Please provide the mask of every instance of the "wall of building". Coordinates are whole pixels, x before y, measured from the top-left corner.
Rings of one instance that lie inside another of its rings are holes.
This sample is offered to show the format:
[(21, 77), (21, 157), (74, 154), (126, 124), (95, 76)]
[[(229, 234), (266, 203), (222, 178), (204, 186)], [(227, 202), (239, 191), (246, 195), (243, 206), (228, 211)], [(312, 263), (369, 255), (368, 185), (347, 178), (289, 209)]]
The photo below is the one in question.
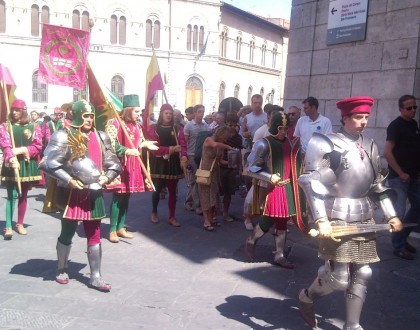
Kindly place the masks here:
[(420, 2), (416, 0), (399, 1), (395, 0), (369, 0), (368, 10), (366, 40), (329, 46), (326, 44), (329, 4), (329, 0), (294, 0), (292, 4), (290, 35), (285, 87), (285, 105), (300, 104), (309, 94), (320, 100), (320, 112), (330, 118), (336, 129), (340, 126), (340, 116), (335, 104), (339, 100), (346, 97), (362, 95), (371, 95), (375, 100), (367, 134), (376, 140), (382, 151), (388, 124), (399, 115), (397, 98), (405, 94), (420, 95), (420, 28)]

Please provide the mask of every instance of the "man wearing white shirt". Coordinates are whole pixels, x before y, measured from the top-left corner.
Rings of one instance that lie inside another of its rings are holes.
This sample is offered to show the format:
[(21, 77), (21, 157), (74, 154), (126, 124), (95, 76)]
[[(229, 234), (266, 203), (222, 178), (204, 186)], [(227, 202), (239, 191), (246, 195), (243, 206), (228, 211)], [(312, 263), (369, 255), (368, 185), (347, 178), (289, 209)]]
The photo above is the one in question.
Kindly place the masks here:
[(310, 96), (302, 102), (304, 111), (306, 115), (299, 118), (296, 125), (294, 135), (296, 137), (300, 137), (301, 149), (303, 154), (306, 153), (308, 143), (312, 136), (314, 132), (325, 134), (332, 133), (332, 128), (331, 121), (326, 117), (320, 114), (318, 111), (319, 101), (315, 98)]

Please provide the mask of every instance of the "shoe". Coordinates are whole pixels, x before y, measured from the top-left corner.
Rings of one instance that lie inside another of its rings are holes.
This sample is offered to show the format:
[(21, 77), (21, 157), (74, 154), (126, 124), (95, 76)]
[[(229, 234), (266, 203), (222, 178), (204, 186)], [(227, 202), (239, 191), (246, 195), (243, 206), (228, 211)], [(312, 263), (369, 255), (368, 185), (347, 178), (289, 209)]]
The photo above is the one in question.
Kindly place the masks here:
[(220, 227), (221, 225), (221, 223), (220, 222), (216, 220), (217, 221), (212, 221), (211, 224), (211, 226), (216, 227)]
[(126, 230), (126, 228), (122, 228), (115, 233), (120, 237), (128, 239), (133, 239), (134, 236), (130, 233), (129, 234)]
[(4, 240), (11, 240), (13, 235), (13, 231), (11, 227), (7, 227), (5, 230), (4, 236)]
[(314, 306), (313, 302), (306, 302), (302, 299), (308, 298), (306, 289), (303, 289), (299, 292), (298, 297), (299, 309), (301, 316), (306, 323), (312, 328), (316, 328), (317, 324), (315, 315)]
[(151, 216), (151, 221), (155, 224), (159, 223), (159, 221), (157, 213), (152, 213)]
[(252, 231), (253, 231), (254, 228), (252, 222), (247, 222), (245, 219), (244, 224), (247, 230)]
[(414, 260), (414, 256), (409, 252), (405, 250), (394, 250), (393, 254), (398, 257), (405, 260)]
[(98, 277), (100, 278), (91, 279), (89, 285), (90, 288), (93, 288), (99, 291), (104, 292), (109, 292), (111, 289), (111, 285), (105, 282), (105, 281), (102, 277)]
[(27, 235), (27, 231), (24, 226), (23, 224), (16, 224), (16, 231), (21, 235)]
[(56, 277), (55, 281), (60, 284), (68, 284), (69, 282), (69, 278), (67, 273), (65, 272), (58, 274)]
[(281, 255), (282, 256), (275, 256), (274, 261), (274, 263), (280, 266), (281, 267), (288, 269), (293, 269), (295, 268), (294, 264), (288, 261), (285, 257)]
[(230, 215), (226, 214), (228, 215), (224, 215), (223, 218), (225, 221), (229, 222), (233, 222), (234, 221), (234, 217), (233, 219)]
[(110, 232), (109, 237), (109, 241), (113, 243), (117, 243), (119, 242), (119, 238), (116, 232), (117, 231), (112, 231), (114, 232)]
[(175, 227), (179, 227), (181, 226), (179, 222), (178, 222), (176, 218), (172, 217), (174, 218), (170, 218), (169, 221), (169, 223), (170, 225)]
[(204, 230), (209, 231), (214, 231), (215, 228), (210, 224), (211, 225), (205, 225), (203, 226)]
[(415, 254), (416, 252), (416, 248), (410, 244), (406, 241), (405, 244), (405, 250), (411, 253), (411, 254)]

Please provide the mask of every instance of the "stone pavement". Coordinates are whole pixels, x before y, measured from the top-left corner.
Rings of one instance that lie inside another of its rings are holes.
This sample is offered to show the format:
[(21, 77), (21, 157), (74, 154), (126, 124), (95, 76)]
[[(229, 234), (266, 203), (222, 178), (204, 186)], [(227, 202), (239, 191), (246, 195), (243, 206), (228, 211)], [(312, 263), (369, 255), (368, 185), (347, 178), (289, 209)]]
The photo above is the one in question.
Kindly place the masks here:
[[(81, 225), (74, 239), (69, 272), (72, 281), (67, 285), (60, 285), (54, 281), (56, 262), (55, 244), (60, 230), (59, 214), (50, 215), (41, 213), (44, 188), (36, 188), (30, 191), (26, 221), (28, 236), (14, 235), (11, 241), (0, 240), (0, 329), (222, 329), (310, 329), (301, 320), (297, 307), (296, 293), (301, 288), (310, 284), (322, 262), (317, 257), (317, 239), (303, 237), (292, 225), (289, 237), (292, 248), (290, 259), (298, 266), (293, 270), (286, 270), (271, 264), (274, 243), (271, 234), (265, 235), (259, 242), (255, 263), (246, 263), (243, 259), (243, 244), (248, 234), (241, 221), (223, 224), (213, 232), (204, 232), (201, 217), (184, 209), (181, 202), (185, 195), (185, 185), (181, 181), (177, 217), (183, 226), (176, 228), (167, 225), (167, 198), (159, 206), (161, 222), (156, 225), (150, 222), (151, 193), (132, 195), (126, 227), (135, 234), (134, 240), (123, 240), (116, 244), (108, 242), (109, 219), (103, 220), (102, 231), (103, 256), (102, 271), (105, 279), (113, 285), (111, 293), (101, 293), (87, 287), (89, 275), (84, 234)], [(420, 256), (414, 261), (403, 261), (393, 256), (388, 232), (378, 234), (378, 249), (382, 262), (373, 265), (373, 274), (361, 320), (364, 329), (389, 329), (410, 330), (420, 328)], [(319, 329), (341, 329), (344, 317), (343, 293), (334, 293), (318, 301), (316, 307)], [(232, 213), (240, 220), (243, 200), (236, 195), (233, 199)], [(4, 229), (5, 189), (0, 189), (0, 230)], [(411, 239), (412, 244), (420, 250), (420, 239)]]

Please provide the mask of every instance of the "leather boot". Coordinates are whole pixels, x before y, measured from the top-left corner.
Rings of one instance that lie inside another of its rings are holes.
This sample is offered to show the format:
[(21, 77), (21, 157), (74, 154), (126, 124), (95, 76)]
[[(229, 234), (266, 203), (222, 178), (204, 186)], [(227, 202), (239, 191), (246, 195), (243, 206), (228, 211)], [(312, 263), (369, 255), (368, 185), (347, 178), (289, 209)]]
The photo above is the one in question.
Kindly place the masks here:
[(71, 247), (71, 243), (70, 245), (66, 245), (62, 244), (58, 239), (57, 242), (56, 248), (57, 252), (58, 266), (56, 272), (56, 282), (62, 284), (66, 284), (69, 282), (68, 269), (68, 258), (70, 253)]
[(254, 252), (257, 242), (265, 233), (258, 224), (254, 227), (253, 234), (246, 240), (244, 254), (245, 252), (245, 258), (248, 262), (252, 262), (254, 259)]
[(91, 273), (89, 285), (90, 287), (103, 292), (109, 292), (111, 289), (111, 285), (105, 282), (105, 281), (101, 276), (101, 266), (102, 252), (101, 243), (94, 245), (88, 245), (87, 250), (88, 259)]
[(285, 268), (289, 269), (293, 269), (294, 268), (294, 264), (288, 261), (285, 256), (284, 254), (284, 250), (287, 233), (284, 231), (276, 230), (275, 234), (274, 235), (276, 247), (276, 251), (274, 251), (274, 262), (278, 265)]

